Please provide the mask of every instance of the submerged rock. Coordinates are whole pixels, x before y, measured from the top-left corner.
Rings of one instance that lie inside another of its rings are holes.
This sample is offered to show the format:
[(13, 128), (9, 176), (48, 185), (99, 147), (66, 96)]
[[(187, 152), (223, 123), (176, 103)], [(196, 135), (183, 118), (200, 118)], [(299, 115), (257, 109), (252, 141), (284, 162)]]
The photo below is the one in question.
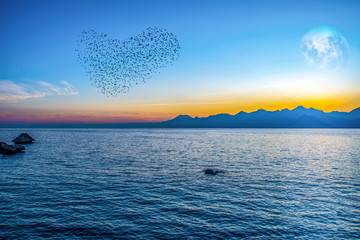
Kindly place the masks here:
[(211, 169), (205, 169), (204, 173), (205, 171), (205, 174), (214, 175), (215, 175), (219, 172), (217, 170)]
[(25, 148), (23, 145), (8, 145), (7, 143), (1, 142), (0, 143), (0, 153), (5, 155), (9, 155), (18, 153), (26, 149)]
[(12, 140), (15, 144), (26, 144), (31, 143), (36, 140), (29, 135), (30, 134), (25, 133), (21, 133), (18, 137)]

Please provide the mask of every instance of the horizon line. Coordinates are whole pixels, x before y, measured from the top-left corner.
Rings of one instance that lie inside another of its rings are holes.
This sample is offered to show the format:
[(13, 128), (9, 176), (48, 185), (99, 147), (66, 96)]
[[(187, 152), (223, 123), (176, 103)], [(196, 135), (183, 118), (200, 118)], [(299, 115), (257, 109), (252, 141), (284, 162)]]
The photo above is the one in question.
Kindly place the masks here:
[(286, 110), (291, 111), (296, 110), (294, 109), (302, 108), (308, 110), (312, 109), (326, 113), (338, 112), (339, 113), (349, 113), (355, 110), (360, 108), (360, 107), (355, 108), (347, 112), (345, 111), (328, 111), (328, 112), (311, 107), (307, 108), (301, 105), (298, 105), (298, 106), (292, 109), (287, 108), (270, 111), (260, 108), (256, 110), (247, 112), (243, 111), (241, 111), (235, 114), (231, 114), (222, 112), (204, 117), (197, 117), (199, 116), (191, 117), (190, 115), (186, 114), (178, 114), (176, 117), (162, 121), (153, 122), (147, 121), (122, 122), (111, 122), (101, 121), (97, 122), (87, 121), (4, 121), (0, 120), (0, 124), (10, 125), (11, 124), (18, 125), (22, 124), (37, 125), (43, 124), (44, 125), (71, 125), (71, 124), (75, 125), (84, 124), (89, 125), (93, 124), (96, 125), (101, 124), (105, 125), (116, 124), (122, 125), (131, 124), (135, 125), (148, 124), (157, 124), (165, 122), (176, 118), (180, 116), (188, 116), (192, 118), (205, 118), (222, 114), (226, 114), (232, 116), (234, 116), (240, 113), (246, 113), (248, 114), (260, 111), (262, 110), (268, 112), (278, 112)]

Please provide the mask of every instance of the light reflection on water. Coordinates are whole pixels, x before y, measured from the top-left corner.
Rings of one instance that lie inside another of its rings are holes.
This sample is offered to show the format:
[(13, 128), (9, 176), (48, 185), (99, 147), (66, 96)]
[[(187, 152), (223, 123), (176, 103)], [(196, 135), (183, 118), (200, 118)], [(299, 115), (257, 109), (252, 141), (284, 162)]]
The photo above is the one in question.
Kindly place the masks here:
[[(29, 129), (28, 133), (36, 139), (36, 143), (26, 146), (26, 153), (0, 157), (0, 237), (38, 238), (113, 238), (117, 237), (145, 239), (158, 238), (208, 238), (233, 239), (241, 238), (280, 239), (297, 237), (303, 239), (326, 238), (360, 238), (360, 130), (354, 129), (168, 129), (127, 129), (123, 130), (99, 129)], [(0, 141), (9, 141), (25, 129), (0, 129)], [(205, 176), (202, 170), (209, 167), (225, 171), (215, 176)]]

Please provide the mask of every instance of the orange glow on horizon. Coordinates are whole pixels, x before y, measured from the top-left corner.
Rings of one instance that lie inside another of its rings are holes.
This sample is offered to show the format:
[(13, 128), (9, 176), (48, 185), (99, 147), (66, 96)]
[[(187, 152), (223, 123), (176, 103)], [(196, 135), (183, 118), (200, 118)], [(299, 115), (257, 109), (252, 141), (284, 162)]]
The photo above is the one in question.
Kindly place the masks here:
[(159, 122), (172, 119), (179, 115), (186, 115), (202, 117), (223, 113), (227, 113), (233, 115), (241, 111), (250, 112), (262, 109), (269, 111), (281, 110), (286, 108), (291, 110), (299, 106), (310, 107), (328, 112), (333, 111), (339, 111), (348, 112), (356, 108), (360, 107), (360, 97), (352, 95), (348, 95), (339, 98), (305, 99), (307, 98), (294, 100), (276, 96), (270, 100), (267, 98), (260, 98), (256, 96), (244, 98), (232, 99), (217, 99), (208, 102), (204, 101), (175, 103), (155, 103), (137, 104), (122, 106), (98, 106), (90, 110), (84, 106), (81, 111), (77, 109), (47, 110), (38, 111), (30, 110), (24, 112), (19, 109), (17, 112), (11, 111), (1, 111), (0, 116), (0, 122), (53, 122), (57, 123), (61, 122), (70, 123), (126, 123), (149, 122)]

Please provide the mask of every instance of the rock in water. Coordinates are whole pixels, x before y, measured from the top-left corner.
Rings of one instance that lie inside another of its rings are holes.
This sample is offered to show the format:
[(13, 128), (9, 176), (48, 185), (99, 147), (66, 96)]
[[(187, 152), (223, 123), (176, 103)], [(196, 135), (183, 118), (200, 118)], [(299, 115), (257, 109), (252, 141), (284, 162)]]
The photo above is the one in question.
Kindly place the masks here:
[(30, 134), (25, 133), (21, 133), (18, 137), (12, 140), (15, 144), (26, 144), (31, 143), (36, 140), (29, 135)]
[(218, 171), (211, 169), (205, 169), (204, 173), (205, 171), (205, 174), (213, 175), (215, 175), (219, 172)]
[(12, 145), (12, 147), (16, 150), (14, 151), (20, 152), (25, 150), (25, 147), (24, 146), (20, 144), (15, 144), (17, 145)]
[(3, 142), (0, 142), (0, 153), (2, 154), (9, 155), (18, 153), (26, 149), (25, 148), (23, 145), (9, 145)]

